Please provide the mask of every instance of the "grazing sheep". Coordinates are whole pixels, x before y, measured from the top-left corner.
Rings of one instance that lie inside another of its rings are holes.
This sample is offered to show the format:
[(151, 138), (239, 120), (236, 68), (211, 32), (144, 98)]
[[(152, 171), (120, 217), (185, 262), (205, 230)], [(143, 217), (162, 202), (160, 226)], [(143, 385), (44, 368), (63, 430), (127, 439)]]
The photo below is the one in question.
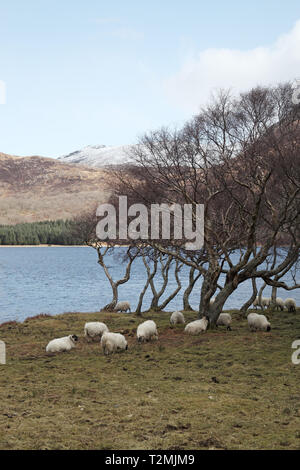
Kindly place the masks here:
[(122, 334), (118, 333), (105, 332), (102, 336), (101, 341), (101, 346), (104, 353), (106, 355), (113, 353), (119, 350), (127, 350), (128, 348), (128, 344), (125, 338)]
[(183, 324), (185, 323), (185, 319), (183, 313), (179, 311), (176, 311), (171, 314), (170, 321), (171, 325), (179, 324)]
[(262, 297), (261, 300), (261, 306), (263, 310), (265, 306), (267, 309), (270, 306), (271, 302), (271, 298), (267, 297)]
[(230, 322), (231, 324), (232, 319), (231, 315), (228, 313), (221, 313), (219, 316), (217, 321), (216, 324), (217, 328), (219, 326), (226, 326), (227, 328), (227, 330), (231, 331)]
[(138, 342), (144, 342), (149, 341), (153, 338), (157, 340), (158, 338), (157, 326), (156, 326), (155, 322), (151, 320), (147, 320), (139, 325), (136, 333)]
[(288, 310), (288, 312), (295, 312), (296, 310), (296, 303), (294, 299), (292, 298), (288, 298), (284, 301), (284, 305)]
[(270, 323), (265, 316), (266, 315), (262, 315), (254, 313), (250, 313), (247, 317), (249, 327), (251, 331), (256, 330), (270, 331), (271, 327)]
[(256, 298), (253, 303), (253, 305), (256, 309), (258, 306), (262, 309), (264, 309), (264, 307), (269, 307), (271, 302), (271, 298), (267, 297), (261, 297), (260, 301), (258, 296)]
[(280, 309), (282, 312), (284, 309), (284, 302), (282, 298), (278, 297), (277, 297), (275, 301), (275, 309), (278, 310)]
[(114, 311), (117, 312), (127, 312), (128, 309), (130, 313), (131, 311), (131, 307), (129, 302), (127, 301), (119, 301), (114, 308)]
[(96, 338), (100, 340), (102, 336), (104, 333), (109, 331), (108, 327), (103, 323), (101, 322), (86, 322), (84, 328), (84, 334), (88, 341), (91, 339), (95, 339)]
[(46, 348), (46, 352), (52, 352), (50, 353), (68, 351), (75, 347), (76, 342), (78, 341), (78, 337), (75, 335), (71, 335), (64, 337), (55, 339), (50, 341), (47, 346)]
[(187, 324), (184, 330), (185, 333), (192, 335), (196, 335), (206, 330), (209, 322), (209, 318), (206, 316), (204, 316), (204, 317), (198, 320), (196, 320)]

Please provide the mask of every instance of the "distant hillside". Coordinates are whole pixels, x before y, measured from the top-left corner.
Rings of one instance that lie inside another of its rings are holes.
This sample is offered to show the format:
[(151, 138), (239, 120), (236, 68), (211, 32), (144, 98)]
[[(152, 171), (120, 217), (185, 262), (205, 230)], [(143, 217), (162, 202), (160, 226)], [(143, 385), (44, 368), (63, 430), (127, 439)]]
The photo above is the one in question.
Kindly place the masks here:
[(17, 157), (0, 153), (0, 224), (13, 224), (46, 220), (69, 219), (79, 214), (97, 203), (101, 203), (107, 199), (108, 193), (103, 170), (76, 165), (67, 164), (55, 159), (36, 156), (28, 157)]
[(77, 150), (69, 154), (57, 158), (62, 162), (67, 163), (77, 164), (100, 168), (111, 165), (120, 165), (125, 163), (129, 161), (128, 153), (131, 147), (130, 145), (116, 146), (94, 145), (96, 146), (87, 146), (80, 150)]

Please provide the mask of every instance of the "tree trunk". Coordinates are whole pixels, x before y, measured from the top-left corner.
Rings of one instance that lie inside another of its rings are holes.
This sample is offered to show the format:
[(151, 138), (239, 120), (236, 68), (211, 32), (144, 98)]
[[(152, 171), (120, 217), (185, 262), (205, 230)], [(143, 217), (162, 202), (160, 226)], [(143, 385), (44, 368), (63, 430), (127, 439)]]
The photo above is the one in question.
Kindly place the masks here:
[(259, 290), (258, 297), (258, 302), (262, 310), (264, 310), (264, 308), (261, 304), (262, 295), (263, 291), (264, 290), (266, 286), (266, 282), (264, 282), (264, 283)]
[(278, 288), (274, 286), (272, 287), (271, 302), (271, 307), (273, 310), (276, 306), (277, 289)]
[(152, 273), (151, 274), (150, 268), (146, 261), (146, 259), (144, 253), (142, 257), (147, 273), (147, 280), (143, 289), (139, 297), (139, 301), (135, 312), (137, 316), (140, 316), (141, 314), (142, 305), (144, 296), (148, 288), (150, 283), (156, 274), (157, 270), (157, 261), (155, 258), (154, 263), (154, 268)]
[(179, 276), (180, 268), (181, 270), (182, 265), (179, 265), (179, 263), (177, 259), (176, 261), (175, 272), (175, 276), (177, 284), (177, 287), (169, 296), (163, 303), (158, 306), (158, 310), (164, 310), (164, 309), (176, 296), (181, 289), (182, 286), (181, 283)]
[(115, 282), (112, 281), (114, 280), (110, 280), (111, 288), (112, 288), (113, 298), (111, 302), (100, 309), (100, 311), (113, 311), (118, 301), (118, 288)]
[(128, 260), (125, 274), (123, 278), (118, 280), (119, 281), (114, 281), (111, 276), (109, 270), (104, 261), (104, 257), (108, 251), (108, 247), (105, 248), (104, 253), (101, 252), (102, 246), (97, 246), (96, 248), (98, 255), (98, 262), (104, 270), (106, 276), (110, 283), (112, 290), (113, 297), (111, 302), (99, 310), (102, 311), (112, 311), (116, 305), (118, 301), (118, 287), (122, 284), (126, 283), (130, 279), (131, 267), (133, 262), (137, 255), (131, 256), (130, 251), (130, 247), (127, 251)]
[(154, 284), (153, 279), (154, 278), (150, 279), (150, 284), (153, 296), (151, 303), (150, 309), (153, 310), (160, 310), (159, 304), (159, 300), (164, 293), (166, 289), (168, 283), (169, 277), (169, 271), (170, 265), (172, 261), (172, 256), (168, 256), (168, 258), (165, 264), (164, 265), (163, 257), (160, 253), (159, 258), (159, 259), (161, 267), (161, 274), (163, 278), (163, 284), (159, 292), (157, 292)]
[(250, 297), (244, 304), (241, 308), (240, 311), (241, 314), (246, 315), (247, 311), (249, 308), (253, 303), (257, 296), (257, 292), (256, 279), (254, 278), (252, 278), (252, 287), (253, 289), (252, 294)]
[(226, 284), (222, 290), (218, 293), (215, 299), (215, 302), (211, 305), (209, 310), (207, 314), (205, 314), (209, 317), (210, 323), (210, 328), (214, 328), (216, 324), (218, 318), (228, 297), (232, 294), (237, 287), (235, 283), (233, 282), (229, 282), (231, 283)]
[(196, 282), (199, 278), (201, 274), (202, 273), (199, 273), (194, 277), (195, 268), (193, 267), (190, 268), (189, 277), (189, 284), (187, 288), (185, 290), (183, 296), (183, 307), (184, 311), (193, 311), (189, 303), (189, 298), (192, 291)]

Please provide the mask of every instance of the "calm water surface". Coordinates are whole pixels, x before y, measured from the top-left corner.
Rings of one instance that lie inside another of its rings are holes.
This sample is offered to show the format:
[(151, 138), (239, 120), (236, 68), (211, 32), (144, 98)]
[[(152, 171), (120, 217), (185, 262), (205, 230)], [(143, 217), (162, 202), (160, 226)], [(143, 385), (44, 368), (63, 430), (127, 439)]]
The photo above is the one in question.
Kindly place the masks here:
[[(21, 321), (28, 317), (41, 313), (56, 314), (67, 312), (92, 312), (97, 311), (111, 300), (111, 288), (101, 268), (97, 263), (97, 255), (94, 249), (87, 247), (9, 247), (0, 249), (0, 323), (10, 320), (17, 320)], [(119, 300), (129, 300), (133, 309), (137, 306), (139, 294), (145, 283), (145, 269), (141, 259), (133, 264), (131, 280), (119, 288)], [(225, 304), (225, 308), (239, 308), (251, 294), (251, 282), (244, 282), (232, 295)], [(109, 258), (107, 262), (115, 279), (123, 276), (126, 267), (121, 261), (123, 248), (118, 248), (117, 253)], [(168, 305), (167, 310), (182, 309), (182, 294), (186, 284), (188, 270), (183, 267), (181, 274), (183, 287), (175, 299)], [(192, 307), (197, 308), (199, 301), (199, 292), (201, 284), (200, 279), (195, 287), (190, 299)], [(300, 290), (289, 292), (279, 289), (278, 296), (285, 298), (292, 296), (296, 299), (297, 305), (300, 305)], [(151, 293), (148, 289), (144, 299), (143, 309), (147, 309), (151, 300)], [(270, 296), (272, 288), (266, 287), (263, 295)], [(172, 286), (176, 284), (172, 278)], [(168, 293), (173, 289), (169, 286)]]

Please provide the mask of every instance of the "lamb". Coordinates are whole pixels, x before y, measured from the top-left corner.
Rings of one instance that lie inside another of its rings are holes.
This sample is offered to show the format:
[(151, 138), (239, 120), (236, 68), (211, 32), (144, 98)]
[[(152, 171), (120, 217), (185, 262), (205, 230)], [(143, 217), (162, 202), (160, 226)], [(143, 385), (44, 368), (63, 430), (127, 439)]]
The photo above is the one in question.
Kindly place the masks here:
[(153, 338), (157, 340), (158, 338), (157, 326), (156, 326), (155, 322), (151, 320), (147, 320), (139, 325), (136, 333), (138, 342), (144, 342), (149, 341)]
[(179, 324), (183, 324), (185, 323), (185, 319), (183, 313), (179, 311), (176, 311), (171, 314), (170, 321), (171, 325)]
[(252, 332), (254, 330), (271, 331), (271, 327), (270, 323), (265, 316), (266, 315), (262, 315), (254, 313), (250, 313), (247, 317), (249, 327)]
[(288, 298), (284, 300), (284, 305), (288, 310), (288, 312), (295, 312), (296, 310), (296, 303), (294, 299), (292, 298)]
[(70, 335), (68, 336), (51, 340), (46, 347), (46, 352), (52, 352), (50, 353), (68, 351), (75, 347), (77, 340), (78, 342), (78, 337), (75, 335)]
[(96, 339), (94, 338), (101, 340), (101, 338), (104, 333), (109, 331), (108, 327), (103, 323), (101, 322), (86, 322), (84, 328), (84, 334), (88, 341), (91, 339)]
[(277, 297), (275, 301), (275, 309), (278, 310), (280, 309), (282, 312), (284, 309), (284, 302), (282, 298), (278, 297)]
[(127, 312), (128, 309), (130, 313), (131, 311), (131, 307), (129, 302), (127, 301), (119, 301), (114, 308), (114, 311), (117, 312)]
[(128, 348), (128, 344), (124, 336), (121, 333), (104, 332), (101, 339), (101, 346), (104, 353), (106, 355), (116, 352), (120, 350), (127, 350)]
[(231, 324), (232, 319), (231, 315), (228, 313), (221, 313), (219, 316), (217, 321), (216, 324), (217, 328), (219, 326), (226, 326), (227, 328), (227, 330), (231, 331), (230, 322)]
[(202, 332), (202, 331), (206, 331), (209, 322), (209, 318), (206, 316), (204, 316), (204, 317), (198, 320), (196, 320), (187, 324), (185, 328), (184, 332), (191, 335), (196, 335)]

